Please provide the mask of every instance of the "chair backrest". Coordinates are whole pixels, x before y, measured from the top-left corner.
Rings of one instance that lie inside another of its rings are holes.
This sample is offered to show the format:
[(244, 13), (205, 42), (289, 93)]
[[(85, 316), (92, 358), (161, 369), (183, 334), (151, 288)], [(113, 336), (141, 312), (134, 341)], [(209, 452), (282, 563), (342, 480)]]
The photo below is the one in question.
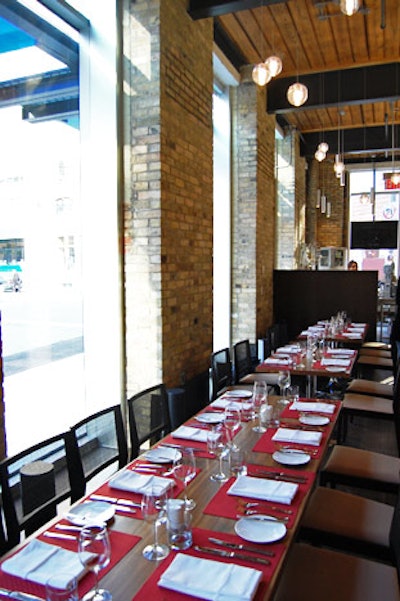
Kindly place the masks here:
[(234, 361), (235, 383), (238, 384), (242, 378), (253, 371), (252, 366), (252, 361), (250, 343), (248, 339), (236, 343), (233, 348), (234, 354)]
[(400, 456), (400, 368), (399, 370), (400, 363), (400, 359), (399, 357), (394, 373), (393, 398), (393, 408), (395, 431), (396, 439), (398, 451)]
[(214, 400), (218, 395), (221, 392), (228, 386), (233, 385), (233, 380), (232, 363), (229, 348), (224, 348), (211, 354), (212, 389), (212, 399)]
[(397, 495), (389, 536), (389, 541), (392, 557), (393, 562), (397, 569), (397, 573), (399, 582), (400, 585), (400, 489)]
[[(45, 440), (13, 456), (3, 459), (0, 463), (0, 477), (1, 493), (4, 516), (6, 547), (10, 549), (20, 542), (22, 532), (28, 535), (34, 532), (48, 521), (57, 515), (57, 506), (68, 498), (72, 499), (72, 486), (71, 482), (73, 467), (69, 450), (71, 446), (71, 432), (65, 432)], [(5, 534), (0, 532), (0, 546)]]
[(142, 445), (146, 442), (151, 446), (171, 431), (171, 426), (168, 403), (168, 398), (166, 388), (164, 384), (159, 384), (133, 395), (127, 402), (128, 406), (128, 415), (131, 449), (131, 460), (140, 454)]
[(71, 479), (72, 491), (72, 500), (74, 501), (85, 495), (87, 483), (104, 470), (115, 463), (116, 470), (125, 466), (128, 461), (128, 446), (122, 414), (121, 406), (118, 404), (99, 411), (84, 418), (69, 429), (72, 435), (70, 454), (73, 470)]

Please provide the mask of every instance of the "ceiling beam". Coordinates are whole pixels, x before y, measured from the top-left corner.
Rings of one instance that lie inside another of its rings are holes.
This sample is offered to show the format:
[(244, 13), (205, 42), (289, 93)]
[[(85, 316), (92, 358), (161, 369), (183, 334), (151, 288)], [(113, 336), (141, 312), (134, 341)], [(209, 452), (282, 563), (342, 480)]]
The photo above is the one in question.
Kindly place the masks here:
[(244, 10), (247, 10), (275, 4), (283, 3), (288, 0), (189, 0), (188, 14), (195, 20), (206, 18), (219, 16)]
[(302, 106), (295, 109), (287, 100), (286, 93), (289, 86), (296, 81), (296, 78), (278, 78), (268, 83), (267, 106), (267, 112), (271, 114), (283, 114), (297, 110), (320, 109), (328, 107), (365, 104), (374, 102), (393, 101), (400, 97), (399, 81), (400, 75), (400, 63), (385, 64), (305, 75), (299, 77), (299, 81), (308, 87), (308, 101)]
[[(382, 155), (387, 154), (391, 156), (393, 150), (392, 143), (392, 127), (388, 128), (384, 126), (377, 126), (373, 127), (349, 129), (342, 130), (340, 134), (340, 140), (341, 150), (345, 155), (356, 154)], [(338, 131), (325, 131), (323, 132), (315, 132), (306, 134), (302, 134), (302, 148), (301, 152), (302, 156), (313, 157), (319, 143), (323, 141), (328, 142), (330, 154), (337, 154), (338, 150)], [(399, 151), (398, 145), (399, 145), (400, 126), (395, 124), (393, 132), (393, 139), (397, 141), (393, 151)]]

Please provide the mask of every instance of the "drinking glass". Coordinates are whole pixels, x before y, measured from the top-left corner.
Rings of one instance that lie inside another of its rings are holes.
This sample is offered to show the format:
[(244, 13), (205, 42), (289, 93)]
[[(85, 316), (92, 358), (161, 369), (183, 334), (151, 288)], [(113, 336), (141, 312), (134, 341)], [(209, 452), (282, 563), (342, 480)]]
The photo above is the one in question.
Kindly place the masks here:
[(231, 403), (226, 406), (224, 413), (224, 425), (227, 431), (228, 435), (228, 445), (231, 449), (237, 447), (233, 442), (233, 438), (235, 431), (239, 428), (241, 420), (241, 415), (237, 405)]
[(247, 458), (246, 453), (242, 448), (236, 447), (232, 449), (231, 448), (229, 457), (230, 461), (230, 471), (232, 476), (237, 477), (247, 474), (247, 469), (246, 460)]
[(98, 575), (101, 570), (108, 565), (110, 561), (111, 551), (107, 528), (105, 524), (94, 524), (83, 527), (79, 534), (78, 551), (80, 559), (85, 568), (93, 572), (95, 577), (95, 588), (87, 593), (82, 599), (82, 601), (112, 601), (112, 596), (108, 590), (99, 588), (99, 580)]
[(184, 491), (184, 500), (186, 509), (190, 510), (196, 508), (196, 502), (192, 499), (188, 499), (186, 490), (188, 482), (193, 478), (196, 473), (196, 463), (193, 449), (189, 448), (183, 448), (180, 453), (176, 455), (173, 464), (173, 468), (174, 476), (183, 483)]
[(290, 371), (285, 369), (279, 371), (278, 378), (278, 384), (280, 388), (280, 394), (283, 398), (284, 397), (287, 389), (290, 385), (291, 383), (291, 378)]
[(143, 549), (142, 554), (146, 559), (154, 561), (164, 559), (169, 553), (169, 549), (167, 545), (159, 543), (158, 538), (158, 527), (164, 517), (168, 494), (163, 487), (157, 485), (153, 485), (146, 490), (142, 497), (141, 508), (144, 519), (149, 523), (153, 523), (154, 533), (154, 542), (148, 545)]
[(46, 601), (78, 601), (78, 596), (77, 579), (67, 574), (57, 572), (57, 574), (53, 574), (46, 582)]
[(207, 433), (207, 446), (208, 452), (214, 455), (219, 458), (219, 471), (216, 473), (210, 476), (210, 479), (214, 481), (223, 482), (227, 480), (228, 476), (224, 473), (222, 463), (223, 458), (229, 450), (226, 443), (225, 438), (225, 434), (223, 429), (221, 425), (215, 427)]
[(253, 404), (254, 416), (258, 418), (258, 424), (251, 429), (256, 432), (262, 433), (266, 431), (266, 427), (262, 426), (261, 419), (261, 410), (262, 406), (266, 403), (267, 399), (267, 386), (266, 382), (260, 381), (255, 381), (253, 388), (253, 395), (252, 400)]

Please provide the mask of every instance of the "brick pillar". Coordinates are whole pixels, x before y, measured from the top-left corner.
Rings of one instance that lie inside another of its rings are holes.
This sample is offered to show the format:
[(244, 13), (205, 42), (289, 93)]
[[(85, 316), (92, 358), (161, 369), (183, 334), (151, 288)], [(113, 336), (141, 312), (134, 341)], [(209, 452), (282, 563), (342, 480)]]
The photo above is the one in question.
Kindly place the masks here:
[(125, 192), (124, 229), (125, 239), (126, 341), (128, 395), (142, 387), (146, 380), (149, 386), (161, 381), (173, 386), (208, 368), (212, 342), (212, 247), (213, 199), (212, 178), (213, 156), (212, 100), (213, 80), (212, 58), (213, 36), (212, 20), (194, 21), (187, 15), (187, 0), (139, 0), (125, 4), (127, 8), (124, 18), (125, 94), (125, 178), (131, 185)]
[(232, 272), (232, 344), (244, 338), (248, 338), (253, 341), (260, 336), (264, 336), (266, 329), (272, 322), (272, 277), (274, 262), (275, 234), (275, 188), (274, 165), (275, 119), (266, 114), (266, 89), (258, 88), (249, 78), (247, 72), (243, 72), (241, 84), (232, 91), (233, 133), (234, 154), (233, 159), (233, 249)]

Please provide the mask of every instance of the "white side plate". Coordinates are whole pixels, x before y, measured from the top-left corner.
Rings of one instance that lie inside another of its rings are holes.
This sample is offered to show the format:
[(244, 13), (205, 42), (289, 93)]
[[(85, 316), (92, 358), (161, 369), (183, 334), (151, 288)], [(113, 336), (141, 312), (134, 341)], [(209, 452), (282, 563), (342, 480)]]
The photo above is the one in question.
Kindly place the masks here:
[(282, 539), (285, 535), (287, 530), (285, 524), (276, 520), (272, 517), (268, 516), (268, 519), (262, 519), (266, 516), (256, 514), (254, 515), (241, 518), (235, 525), (234, 529), (237, 535), (247, 541), (257, 543), (271, 543)]
[(308, 453), (299, 450), (293, 449), (289, 449), (287, 450), (275, 451), (272, 456), (275, 461), (281, 464), (286, 465), (290, 465), (294, 466), (299, 465), (305, 465), (310, 461), (311, 457)]
[(92, 523), (100, 524), (109, 522), (114, 517), (115, 511), (115, 507), (109, 503), (101, 501), (89, 501), (82, 503), (71, 509), (65, 517), (71, 523), (80, 526)]

